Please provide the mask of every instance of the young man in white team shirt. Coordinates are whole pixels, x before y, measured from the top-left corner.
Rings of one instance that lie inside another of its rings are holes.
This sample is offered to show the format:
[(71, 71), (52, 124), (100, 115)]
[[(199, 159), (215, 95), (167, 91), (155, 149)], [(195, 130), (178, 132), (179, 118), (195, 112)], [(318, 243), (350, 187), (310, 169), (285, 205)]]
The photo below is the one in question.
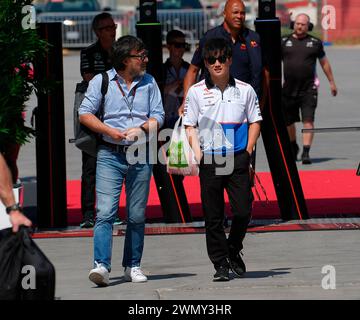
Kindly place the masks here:
[[(232, 61), (232, 51), (231, 44), (224, 39), (216, 38), (207, 41), (202, 54), (207, 71), (205, 79), (192, 86), (188, 91), (185, 101), (184, 123), (190, 143), (200, 164), (201, 199), (205, 218), (207, 251), (210, 259), (216, 270), (213, 281), (229, 281), (229, 268), (238, 276), (242, 276), (247, 269), (240, 255), (243, 246), (243, 241), (251, 215), (253, 197), (251, 189), (249, 169), (251, 153), (260, 133), (260, 123), (262, 119), (257, 96), (253, 88), (248, 84), (233, 78), (229, 72)], [(223, 228), (224, 210), (224, 188), (227, 192), (233, 215), (231, 228), (228, 239)], [(196, 126), (199, 130), (197, 134)]]

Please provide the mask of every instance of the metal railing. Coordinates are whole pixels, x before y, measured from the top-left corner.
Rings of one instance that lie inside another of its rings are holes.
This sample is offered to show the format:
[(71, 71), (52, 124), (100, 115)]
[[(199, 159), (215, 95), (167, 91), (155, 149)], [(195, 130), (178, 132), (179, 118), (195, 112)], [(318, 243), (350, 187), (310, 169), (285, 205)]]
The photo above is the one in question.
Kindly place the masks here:
[[(158, 19), (163, 28), (163, 42), (165, 42), (167, 32), (172, 29), (178, 29), (184, 32), (189, 43), (193, 45), (196, 44), (203, 34), (210, 28), (218, 24), (218, 19), (216, 15), (216, 10), (194, 9), (195, 10), (185, 9), (183, 10), (158, 10)], [(63, 28), (62, 34), (63, 38), (63, 48), (80, 48), (88, 46), (96, 41), (96, 37), (91, 27), (92, 20), (99, 12), (70, 12), (68, 13), (42, 13), (37, 16), (37, 22), (63, 22)], [(127, 34), (136, 35), (136, 24), (139, 19), (139, 12), (127, 11), (115, 11), (111, 13), (117, 26), (117, 31), (116, 38)]]
[[(99, 14), (99, 12), (72, 12), (67, 13), (42, 13), (37, 16), (37, 22), (41, 23), (44, 22), (63, 22), (62, 35), (64, 48), (82, 48), (88, 46), (96, 41), (96, 36), (93, 31), (91, 25), (92, 25), (92, 21), (95, 15)], [(117, 26), (116, 35), (117, 38), (126, 34), (134, 34), (135, 27), (131, 25), (135, 23), (134, 13), (118, 11), (111, 13)]]

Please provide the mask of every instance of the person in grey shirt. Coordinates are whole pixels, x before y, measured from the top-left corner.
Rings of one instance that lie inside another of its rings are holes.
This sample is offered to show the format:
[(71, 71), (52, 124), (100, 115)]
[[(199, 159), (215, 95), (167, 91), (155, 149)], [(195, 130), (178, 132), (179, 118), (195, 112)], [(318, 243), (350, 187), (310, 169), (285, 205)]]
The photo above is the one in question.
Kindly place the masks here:
[(127, 225), (122, 264), (125, 269), (125, 280), (135, 282), (144, 282), (148, 279), (143, 273), (140, 266), (144, 242), (145, 216), (145, 210), (148, 198), (152, 166), (148, 158), (143, 161), (134, 162), (129, 160), (129, 152), (132, 148), (135, 141), (138, 145), (143, 140), (143, 146), (149, 146), (144, 141), (148, 140), (149, 134), (155, 136), (158, 129), (164, 124), (164, 113), (160, 91), (153, 77), (145, 72), (148, 58), (144, 43), (138, 38), (131, 36), (123, 36), (113, 44), (111, 57), (113, 68), (107, 72), (109, 79), (109, 86), (105, 98), (103, 122), (95, 116), (101, 103), (102, 97), (101, 91), (102, 75), (97, 75), (91, 80), (83, 101), (79, 109), (79, 121), (93, 131), (101, 134), (102, 140), (98, 149), (96, 175), (97, 216), (94, 231), (94, 267), (89, 274), (89, 279), (99, 286), (107, 286), (109, 282), (109, 273), (111, 269), (112, 239), (112, 224), (116, 216), (121, 191), (124, 181), (126, 188), (126, 199)]

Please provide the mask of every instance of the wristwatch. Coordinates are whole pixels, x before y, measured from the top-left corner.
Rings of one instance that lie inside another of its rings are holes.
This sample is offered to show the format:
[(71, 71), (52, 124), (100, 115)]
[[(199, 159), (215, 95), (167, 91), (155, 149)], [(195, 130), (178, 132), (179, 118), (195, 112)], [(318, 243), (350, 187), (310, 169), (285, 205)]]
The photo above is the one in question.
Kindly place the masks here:
[(15, 203), (17, 204), (14, 204), (8, 207), (6, 207), (6, 213), (9, 214), (12, 212), (10, 211), (18, 211), (23, 212), (23, 210), (19, 203)]

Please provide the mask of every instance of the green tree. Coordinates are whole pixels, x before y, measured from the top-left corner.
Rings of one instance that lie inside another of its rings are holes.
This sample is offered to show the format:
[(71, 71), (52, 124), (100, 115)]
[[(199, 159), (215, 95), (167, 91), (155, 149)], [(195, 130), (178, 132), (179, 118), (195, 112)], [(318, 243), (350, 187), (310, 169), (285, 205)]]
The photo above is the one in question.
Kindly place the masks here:
[(36, 59), (45, 55), (47, 43), (39, 38), (36, 31), (34, 23), (35, 18), (30, 11), (32, 0), (0, 0), (0, 68), (1, 72), (0, 81), (0, 147), (8, 143), (24, 144), (34, 132), (31, 128), (26, 127), (21, 115), (25, 108), (25, 103), (29, 98), (33, 91), (39, 90), (39, 85), (29, 74), (31, 64), (35, 62)]

